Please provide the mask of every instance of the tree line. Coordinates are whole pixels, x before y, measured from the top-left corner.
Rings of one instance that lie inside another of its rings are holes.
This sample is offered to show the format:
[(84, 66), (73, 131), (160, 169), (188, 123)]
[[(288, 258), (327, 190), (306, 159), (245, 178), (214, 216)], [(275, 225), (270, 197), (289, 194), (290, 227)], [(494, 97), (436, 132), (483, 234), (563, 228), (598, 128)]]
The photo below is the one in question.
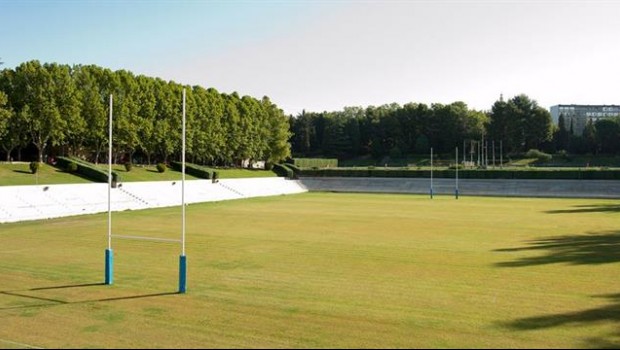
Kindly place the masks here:
[(397, 158), (417, 154), (428, 154), (431, 146), (436, 153), (453, 154), (455, 147), (470, 147), (470, 141), (492, 140), (497, 145), (502, 144), (504, 154), (519, 154), (534, 149), (552, 153), (562, 151), (577, 153), (620, 153), (620, 119), (607, 119), (589, 123), (583, 136), (569, 136), (570, 132), (563, 127), (554, 125), (548, 110), (539, 106), (537, 102), (526, 95), (522, 94), (506, 100), (500, 97), (488, 112), (471, 109), (462, 101), (449, 104), (436, 104), (408, 103), (402, 106), (397, 104), (363, 107), (346, 107), (339, 111), (318, 113), (305, 111), (290, 120), (292, 135), (291, 141), (293, 155), (301, 157), (334, 157), (342, 159), (370, 156), (376, 159), (387, 156)]
[(288, 117), (266, 96), (259, 100), (249, 96), (240, 96), (235, 92), (230, 94), (220, 93), (216, 89), (182, 85), (175, 82), (135, 74), (125, 70), (114, 71), (94, 65), (68, 65), (53, 63), (42, 64), (36, 60), (23, 63), (14, 69), (0, 70), (0, 148), (8, 160), (27, 147), (34, 147), (39, 161), (43, 161), (44, 155), (77, 155), (99, 163), (107, 156), (109, 100), (113, 95), (113, 133), (114, 157), (117, 162), (124, 158), (128, 161), (139, 158), (150, 164), (155, 161), (168, 161), (171, 157), (180, 158), (182, 121), (182, 91), (186, 88), (186, 149), (188, 160), (197, 163), (216, 165), (235, 165), (246, 159), (278, 162), (290, 156)]

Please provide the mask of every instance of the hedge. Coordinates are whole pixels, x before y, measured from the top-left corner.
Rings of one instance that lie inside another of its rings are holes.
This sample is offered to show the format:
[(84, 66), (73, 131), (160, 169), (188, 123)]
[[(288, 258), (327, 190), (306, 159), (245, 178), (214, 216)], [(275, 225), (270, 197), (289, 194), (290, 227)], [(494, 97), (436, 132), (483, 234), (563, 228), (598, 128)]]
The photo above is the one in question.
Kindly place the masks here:
[(291, 169), (283, 164), (274, 164), (272, 169), (277, 175), (281, 177), (294, 178), (295, 174), (292, 169)]
[(334, 168), (338, 167), (338, 159), (332, 158), (293, 158), (293, 165), (300, 168), (315, 168), (313, 167), (322, 168)]
[[(185, 162), (185, 173), (189, 174), (198, 178), (208, 179), (212, 179), (213, 175), (214, 175), (215, 171), (206, 168), (202, 166), (191, 163)], [(177, 171), (182, 172), (182, 166), (181, 162), (174, 161), (170, 163), (171, 168)]]
[[(74, 157), (64, 157), (60, 156), (56, 158), (58, 166), (64, 169), (68, 168), (69, 164), (73, 163), (77, 165), (77, 173), (87, 178), (97, 182), (108, 182), (108, 172), (97, 167), (93, 164), (87, 162)], [(112, 171), (112, 181), (115, 183), (120, 182), (120, 177), (117, 172)]]
[[(517, 170), (513, 169), (478, 170), (476, 169), (468, 169), (458, 171), (459, 178), (468, 179), (562, 179), (605, 180), (620, 180), (620, 170), (598, 169), (524, 169)], [(366, 169), (337, 168), (335, 169), (303, 169), (299, 172), (299, 176), (329, 177), (389, 177), (412, 178), (430, 178), (431, 170), (404, 169)], [(433, 177), (438, 178), (455, 178), (455, 170), (433, 170)]]

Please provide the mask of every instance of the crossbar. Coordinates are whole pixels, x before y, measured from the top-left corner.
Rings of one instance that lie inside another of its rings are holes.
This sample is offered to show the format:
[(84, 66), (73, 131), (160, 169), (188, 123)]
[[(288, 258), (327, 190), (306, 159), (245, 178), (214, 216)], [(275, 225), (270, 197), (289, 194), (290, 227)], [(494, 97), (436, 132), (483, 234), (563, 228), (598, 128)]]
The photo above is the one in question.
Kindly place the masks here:
[(112, 237), (123, 239), (135, 240), (139, 240), (154, 241), (159, 242), (178, 243), (182, 241), (179, 239), (173, 239), (159, 238), (142, 236), (138, 236), (120, 235), (112, 235)]

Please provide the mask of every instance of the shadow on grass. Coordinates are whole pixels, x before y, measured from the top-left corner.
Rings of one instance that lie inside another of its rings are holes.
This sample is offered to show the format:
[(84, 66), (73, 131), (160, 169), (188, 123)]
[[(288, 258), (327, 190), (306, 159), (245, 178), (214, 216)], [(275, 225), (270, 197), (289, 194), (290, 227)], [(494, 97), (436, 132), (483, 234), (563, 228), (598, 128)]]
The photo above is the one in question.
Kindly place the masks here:
[(526, 251), (541, 252), (542, 255), (527, 257), (523, 257), (516, 260), (497, 263), (494, 266), (503, 267), (522, 267), (526, 266), (562, 263), (574, 265), (615, 263), (620, 262), (620, 231), (608, 231), (610, 232), (592, 233), (586, 234), (543, 238), (534, 240), (527, 242), (527, 246), (521, 247), (497, 249), (496, 252), (513, 252)]
[(546, 213), (551, 214), (560, 214), (583, 213), (590, 213), (603, 212), (616, 213), (620, 213), (620, 204), (600, 204), (598, 205), (582, 205), (574, 206), (575, 209), (555, 210), (546, 211)]
[(20, 309), (31, 308), (56, 306), (60, 305), (77, 304), (96, 302), (104, 302), (124, 300), (138, 299), (170, 295), (181, 294), (178, 292), (167, 292), (146, 294), (142, 294), (125, 296), (105, 298), (87, 300), (73, 301), (67, 301), (24, 294), (30, 291), (35, 291), (84, 287), (97, 286), (104, 286), (104, 283), (90, 283), (88, 284), (65, 285), (46, 287), (41, 287), (15, 291), (0, 291), (0, 295), (5, 295), (35, 300), (45, 302), (41, 304), (34, 304), (2, 307), (0, 307), (0, 310)]
[(14, 172), (18, 173), (27, 174), (34, 175), (31, 171), (21, 170), (11, 170)]
[[(609, 305), (596, 308), (573, 312), (531, 317), (523, 318), (508, 322), (502, 323), (502, 326), (515, 330), (523, 331), (565, 326), (572, 326), (584, 324), (603, 323), (617, 323), (620, 327), (620, 293), (616, 294), (593, 296), (612, 300)], [(584, 347), (593, 348), (620, 348), (620, 330), (616, 333), (609, 334), (609, 339), (590, 338), (584, 339)]]

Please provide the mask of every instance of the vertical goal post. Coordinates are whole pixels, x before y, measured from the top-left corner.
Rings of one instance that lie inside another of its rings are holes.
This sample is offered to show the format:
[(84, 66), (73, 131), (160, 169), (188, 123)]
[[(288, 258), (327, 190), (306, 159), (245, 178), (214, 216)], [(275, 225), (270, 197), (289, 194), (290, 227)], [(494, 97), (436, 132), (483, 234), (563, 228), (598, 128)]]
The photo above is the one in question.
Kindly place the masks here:
[(112, 235), (112, 213), (111, 200), (112, 178), (112, 148), (113, 142), (112, 138), (113, 114), (113, 95), (109, 96), (109, 116), (108, 135), (109, 139), (108, 160), (108, 182), (107, 186), (108, 206), (108, 219), (107, 242), (107, 247), (105, 251), (105, 270), (104, 283), (107, 285), (113, 285), (113, 260), (112, 237), (124, 239), (179, 243), (181, 244), (181, 253), (179, 259), (179, 274), (178, 293), (185, 293), (187, 289), (187, 259), (185, 250), (186, 246), (185, 241), (186, 226), (185, 203), (185, 163), (186, 141), (186, 90), (183, 88), (182, 117), (182, 175), (181, 198), (182, 215), (181, 230), (181, 239), (171, 239), (148, 237), (121, 235)]

